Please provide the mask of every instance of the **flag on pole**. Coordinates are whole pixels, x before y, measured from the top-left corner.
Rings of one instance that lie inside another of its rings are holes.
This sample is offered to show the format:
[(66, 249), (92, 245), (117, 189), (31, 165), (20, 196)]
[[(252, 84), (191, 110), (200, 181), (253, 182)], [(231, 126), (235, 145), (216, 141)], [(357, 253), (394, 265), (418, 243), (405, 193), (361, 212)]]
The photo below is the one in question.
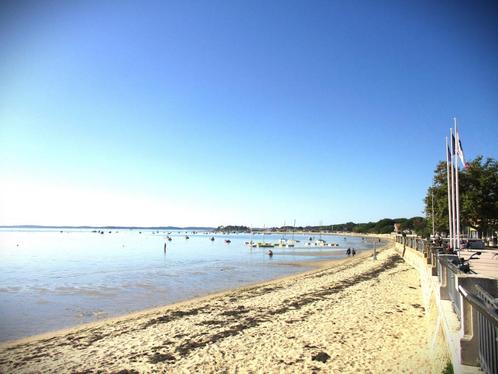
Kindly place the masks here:
[(453, 207), (452, 198), (452, 184), (451, 182), (453, 178), (451, 178), (452, 172), (453, 167), (449, 165), (451, 165), (451, 155), (450, 146), (448, 143), (448, 137), (446, 137), (446, 146), (447, 156), (446, 160), (447, 166), (447, 183), (448, 203), (449, 233), (449, 238), (450, 242), (449, 243), (450, 248), (453, 248), (453, 212), (452, 205)]
[(451, 214), (452, 234), (451, 243), (452, 243), (451, 247), (453, 250), (457, 248), (457, 244), (456, 235), (457, 234), (456, 227), (456, 181), (457, 162), (455, 155), (456, 144), (455, 143), (455, 134), (452, 127), (450, 128), (451, 150), (450, 166), (450, 170), (451, 178), (450, 177), (451, 185)]
[(462, 163), (464, 167), (467, 167), (468, 165), (465, 161), (463, 149), (460, 138), (460, 135), (457, 133), (456, 137), (457, 141), (456, 147), (457, 145), (456, 153)]
[(455, 247), (458, 252), (460, 249), (460, 226), (459, 197), (459, 175), (458, 158), (463, 156), (463, 152), (461, 156), (459, 152), (460, 147), (459, 142), (459, 134), (458, 134), (456, 118), (454, 118), (454, 130), (453, 134), (456, 140), (454, 144), (455, 150), (454, 159), (455, 174), (454, 172), (455, 194), (454, 198), (455, 210), (455, 224), (454, 229), (455, 243)]
[(451, 134), (451, 151), (452, 151), (451, 155), (456, 155), (456, 141), (455, 136), (452, 132)]

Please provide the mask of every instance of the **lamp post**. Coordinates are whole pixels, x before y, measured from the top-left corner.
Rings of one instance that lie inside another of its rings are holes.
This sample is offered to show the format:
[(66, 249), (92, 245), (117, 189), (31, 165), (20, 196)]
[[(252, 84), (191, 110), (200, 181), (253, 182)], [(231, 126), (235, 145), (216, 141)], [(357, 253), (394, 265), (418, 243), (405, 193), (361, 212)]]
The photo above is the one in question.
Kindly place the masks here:
[(403, 250), (402, 257), (404, 257), (406, 249), (406, 233), (404, 232), (402, 233), (403, 241)]
[(434, 239), (435, 233), (435, 228), (434, 211), (434, 200), (433, 191), (434, 187), (432, 187), (431, 190), (431, 199), (432, 201), (431, 206), (432, 230), (432, 235)]

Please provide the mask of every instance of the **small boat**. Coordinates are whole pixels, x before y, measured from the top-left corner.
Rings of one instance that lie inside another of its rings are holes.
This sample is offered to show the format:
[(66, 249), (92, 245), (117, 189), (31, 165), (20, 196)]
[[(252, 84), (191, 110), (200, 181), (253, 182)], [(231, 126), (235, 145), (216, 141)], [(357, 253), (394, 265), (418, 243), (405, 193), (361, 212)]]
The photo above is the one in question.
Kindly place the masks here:
[(213, 237), (211, 237), (210, 240), (213, 241), (216, 239)]
[(296, 241), (291, 239), (292, 240), (287, 240), (286, 246), (287, 248), (291, 248), (295, 247)]
[(185, 239), (189, 239), (189, 236), (187, 235), (186, 234)]
[(290, 248), (295, 247), (295, 241), (291, 239), (287, 240), (285, 239), (281, 239), (273, 246), (283, 248)]
[(273, 248), (275, 245), (273, 243), (265, 242), (259, 242), (255, 245), (257, 245), (257, 247), (262, 248)]
[(274, 245), (274, 247), (279, 247), (281, 248), (286, 247), (286, 243), (287, 244), (285, 239), (281, 239), (277, 241)]
[(172, 241), (172, 238), (168, 236), (167, 235), (167, 240), (170, 241)]
[(273, 248), (275, 245), (272, 243), (266, 242), (265, 239), (265, 235), (270, 233), (265, 232), (265, 226), (263, 229), (263, 242), (259, 242), (255, 245), (259, 248)]
[(227, 239), (225, 241), (226, 244), (230, 244), (231, 242), (231, 240)]
[(309, 242), (305, 244), (308, 246), (323, 247), (335, 247), (339, 246), (338, 244), (334, 243), (328, 243), (323, 239), (318, 239), (313, 242)]

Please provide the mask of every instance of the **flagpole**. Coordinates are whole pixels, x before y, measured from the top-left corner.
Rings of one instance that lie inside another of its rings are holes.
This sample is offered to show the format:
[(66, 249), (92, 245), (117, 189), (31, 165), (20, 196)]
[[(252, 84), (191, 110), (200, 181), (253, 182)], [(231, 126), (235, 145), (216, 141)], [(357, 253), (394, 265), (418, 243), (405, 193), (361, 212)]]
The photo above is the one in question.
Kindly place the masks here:
[(450, 165), (451, 173), (451, 178), (452, 192), (451, 196), (452, 206), (452, 227), (453, 231), (452, 240), (452, 249), (454, 250), (456, 247), (456, 242), (455, 238), (456, 234), (455, 215), (456, 211), (455, 200), (455, 173), (453, 168), (455, 161), (454, 152), (455, 154), (455, 144), (453, 132), (453, 128), (450, 128), (451, 151), (450, 158), (451, 166)]
[(452, 225), (452, 213), (451, 194), (451, 190), (450, 175), (451, 171), (450, 164), (450, 158), (448, 144), (448, 137), (446, 137), (446, 149), (445, 149), (447, 165), (447, 183), (448, 205), (448, 209), (449, 231), (449, 236), (450, 242), (449, 240), (450, 248), (452, 245), (452, 238), (453, 234)]
[[(458, 156), (456, 156), (455, 169), (455, 190), (456, 195), (455, 199), (456, 209), (456, 228), (457, 248), (459, 251), (460, 247), (460, 229), (459, 194), (459, 173), (458, 160)], [(454, 117), (455, 139), (455, 146), (459, 148), (459, 137), (457, 129), (457, 121)]]

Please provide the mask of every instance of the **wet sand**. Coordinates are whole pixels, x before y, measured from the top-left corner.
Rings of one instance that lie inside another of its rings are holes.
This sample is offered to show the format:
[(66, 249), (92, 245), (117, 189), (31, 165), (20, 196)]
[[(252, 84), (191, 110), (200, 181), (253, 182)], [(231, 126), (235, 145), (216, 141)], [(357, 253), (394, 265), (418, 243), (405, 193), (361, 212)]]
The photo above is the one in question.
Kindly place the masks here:
[(373, 373), (396, 372), (430, 372), (434, 357), (429, 347), (432, 323), (422, 304), (418, 273), (401, 259), (391, 247), (382, 251), (375, 262), (367, 254), (339, 262), (321, 263), (319, 269), (280, 279), (105, 321), (0, 345), (0, 369), (1, 373), (80, 372), (130, 373), (183, 372), (248, 372), (369, 372)]

